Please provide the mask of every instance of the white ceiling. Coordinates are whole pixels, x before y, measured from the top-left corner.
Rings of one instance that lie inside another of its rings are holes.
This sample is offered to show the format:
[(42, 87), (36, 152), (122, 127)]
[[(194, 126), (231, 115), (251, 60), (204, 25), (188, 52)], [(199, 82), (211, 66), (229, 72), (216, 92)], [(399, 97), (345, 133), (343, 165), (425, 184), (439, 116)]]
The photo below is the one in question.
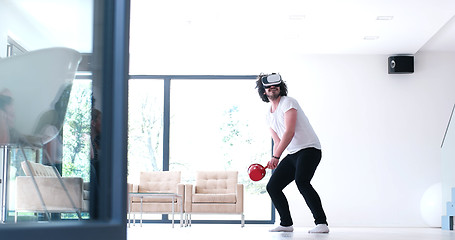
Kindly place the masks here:
[(455, 17), (452, 17), (452, 19), (440, 29), (438, 33), (433, 36), (420, 50), (420, 51), (424, 51), (451, 52), (455, 52)]
[[(455, 52), (455, 1), (451, 0), (218, 0), (132, 0), (131, 21), (131, 51), (145, 51), (155, 43), (159, 45), (190, 46), (179, 43), (188, 42), (200, 50), (242, 45), (256, 52), (272, 50), (277, 51), (292, 51), (299, 54), (414, 54), (419, 51), (448, 51)], [(40, 1), (38, 9), (36, 0), (14, 0), (18, 7), (32, 17), (35, 23), (48, 27), (47, 31), (55, 33), (56, 41), (83, 52), (90, 51), (91, 41), (91, 33), (78, 26), (81, 22), (73, 19), (91, 19), (92, 0), (68, 0), (64, 1), (48, 0)], [(75, 44), (74, 37), (76, 31), (79, 39)], [(85, 38), (79, 35), (90, 35)], [(383, 18), (389, 20), (377, 20)]]

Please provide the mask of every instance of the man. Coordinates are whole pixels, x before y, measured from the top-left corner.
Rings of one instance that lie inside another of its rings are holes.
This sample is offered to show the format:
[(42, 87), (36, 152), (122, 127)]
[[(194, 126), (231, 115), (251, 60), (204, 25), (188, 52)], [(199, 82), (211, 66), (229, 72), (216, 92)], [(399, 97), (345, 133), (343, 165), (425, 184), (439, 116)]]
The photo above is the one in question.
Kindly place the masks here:
[[(270, 102), (271, 106), (267, 113), (267, 121), (269, 125), (273, 141), (273, 153), (271, 159), (266, 166), (271, 169), (275, 169), (267, 185), (267, 190), (280, 216), (280, 226), (270, 230), (273, 232), (293, 232), (293, 222), (291, 216), (287, 199), (282, 190), (290, 183), (295, 180), (296, 184), (312, 213), (315, 220), (316, 227), (308, 232), (311, 233), (328, 233), (329, 229), (319, 195), (312, 186), (310, 182), (321, 159), (321, 146), (318, 138), (304, 113), (296, 100), (287, 96), (287, 86), (282, 80), (280, 74), (275, 74), (265, 75), (261, 74), (256, 83), (259, 95), (264, 102)], [(289, 154), (280, 161), (281, 156), (286, 149)]]

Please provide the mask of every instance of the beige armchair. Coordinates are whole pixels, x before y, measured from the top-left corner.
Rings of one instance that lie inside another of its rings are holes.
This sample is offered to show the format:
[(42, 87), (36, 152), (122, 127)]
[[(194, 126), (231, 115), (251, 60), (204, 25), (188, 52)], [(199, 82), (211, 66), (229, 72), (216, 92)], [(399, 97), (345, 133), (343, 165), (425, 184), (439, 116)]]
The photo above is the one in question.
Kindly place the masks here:
[(189, 224), (191, 225), (191, 215), (197, 213), (206, 214), (210, 213), (221, 214), (237, 214), (241, 215), (241, 226), (244, 227), (244, 215), (243, 211), (244, 191), (244, 185), (238, 183), (238, 171), (201, 171), (197, 173), (195, 185), (189, 184), (185, 184), (185, 211), (186, 219), (189, 220)]
[[(141, 172), (139, 184), (128, 184), (129, 200), (129, 214), (139, 213), (141, 214), (141, 224), (142, 222), (142, 213), (158, 213), (167, 214), (175, 212), (180, 212), (181, 216), (180, 221), (182, 227), (184, 196), (184, 184), (181, 183), (181, 171), (155, 171), (153, 172)], [(168, 194), (174, 193), (173, 198), (171, 195), (167, 196), (165, 195)]]
[(89, 183), (84, 183), (82, 178), (78, 177), (63, 177), (59, 176), (57, 171), (55, 171), (53, 166), (48, 166), (37, 163), (24, 161), (20, 164), (27, 176), (18, 176), (16, 179), (17, 190), (16, 197), (15, 221), (17, 221), (18, 213), (23, 212), (61, 213), (65, 212), (74, 213), (88, 212), (89, 208)]

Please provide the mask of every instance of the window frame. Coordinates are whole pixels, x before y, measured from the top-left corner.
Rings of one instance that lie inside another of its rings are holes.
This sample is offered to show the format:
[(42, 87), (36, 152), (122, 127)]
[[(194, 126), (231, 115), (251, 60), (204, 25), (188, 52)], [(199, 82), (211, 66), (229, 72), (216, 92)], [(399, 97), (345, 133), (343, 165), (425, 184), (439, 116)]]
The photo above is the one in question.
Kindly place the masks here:
[[(253, 80), (257, 79), (257, 75), (129, 75), (129, 81), (144, 79), (153, 81), (154, 80), (160, 80), (164, 81), (164, 102), (163, 125), (163, 171), (169, 171), (170, 145), (169, 147), (170, 131), (170, 108), (172, 107), (170, 102), (171, 96), (171, 86), (172, 80), (244, 80)], [(245, 220), (245, 224), (274, 224), (276, 219), (275, 212), (275, 207), (271, 201), (271, 220)], [(197, 223), (210, 224), (214, 223), (221, 224), (239, 224), (241, 220), (192, 220), (192, 223)], [(168, 219), (168, 214), (163, 214), (161, 220), (143, 220), (144, 223), (169, 223), (172, 221)], [(271, 144), (271, 149), (274, 147)]]

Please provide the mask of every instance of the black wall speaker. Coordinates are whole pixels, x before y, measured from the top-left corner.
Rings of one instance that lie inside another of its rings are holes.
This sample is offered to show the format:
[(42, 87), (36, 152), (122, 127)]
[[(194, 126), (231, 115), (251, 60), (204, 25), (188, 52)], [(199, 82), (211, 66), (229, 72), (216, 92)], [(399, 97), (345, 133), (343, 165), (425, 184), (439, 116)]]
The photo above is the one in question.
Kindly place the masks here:
[(391, 74), (400, 74), (413, 73), (414, 71), (414, 56), (392, 56), (388, 58), (388, 73)]

